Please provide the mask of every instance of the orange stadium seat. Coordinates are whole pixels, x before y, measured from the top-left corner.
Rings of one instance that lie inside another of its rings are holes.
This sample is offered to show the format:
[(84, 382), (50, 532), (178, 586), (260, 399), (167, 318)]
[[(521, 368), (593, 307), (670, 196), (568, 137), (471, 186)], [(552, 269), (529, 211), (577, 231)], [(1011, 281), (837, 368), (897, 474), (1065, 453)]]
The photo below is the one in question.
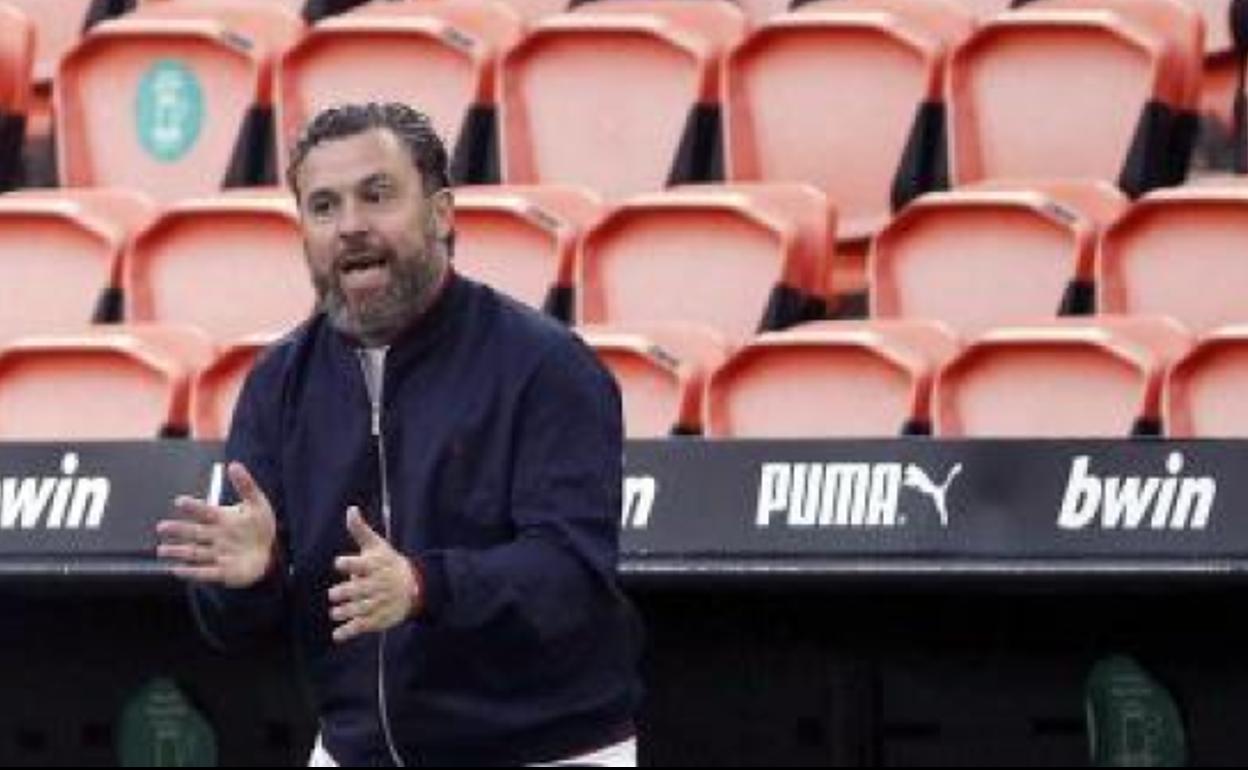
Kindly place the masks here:
[(1248, 402), (1244, 399), (1248, 390), (1248, 325), (1222, 327), (1202, 337), (1188, 354), (1173, 367), (1166, 382), (1164, 400), (1164, 418), (1167, 435), (1178, 438), (1248, 438)]
[(373, 3), (319, 23), (282, 59), (278, 81), (279, 154), (283, 168), (300, 126), (324, 106), (349, 101), (400, 101), (414, 105), (429, 115), (436, 129), (453, 151), (452, 178), (461, 183), (487, 183), (499, 180), (495, 115), (496, 94), (495, 74), (498, 55), (519, 40), (522, 20), (504, 4), (480, 0), (430, 0), (426, 2), (399, 4)]
[(569, 0), (497, 0), (513, 9), (526, 23), (534, 23), (546, 17), (566, 12), (579, 3)]
[(182, 328), (133, 328), (112, 326), (72, 334), (25, 337), (0, 347), (0, 440), (132, 440), (187, 435), (189, 427), (189, 396), (192, 373), (211, 359), (211, 344), (198, 330)]
[[(1205, 54), (1199, 111), (1203, 122), (1201, 139), (1203, 146), (1194, 162), (1200, 162), (1209, 171), (1235, 170), (1241, 173), (1248, 172), (1248, 147), (1235, 147), (1242, 139), (1234, 136), (1234, 105), (1240, 72), (1240, 59), (1235, 51), (1232, 30), (1231, 0), (1183, 0), (1200, 12), (1205, 22)], [(1237, 158), (1243, 167), (1236, 168)]]
[(1097, 276), (1100, 308), (1109, 313), (1156, 314), (1173, 316), (1199, 335), (1224, 325), (1248, 322), (1248, 265), (1242, 255), (1248, 238), (1248, 184), (1236, 180), (1159, 190), (1136, 202), (1129, 212), (1107, 232), (1100, 249)]
[(1092, 178), (1115, 182), (1132, 198), (1160, 185), (1176, 183), (1185, 177), (1199, 88), (1202, 23), (1196, 11), (1171, 0), (1047, 0), (992, 18), (952, 56), (948, 79), (951, 140), (950, 172), (957, 185), (993, 178)]
[(606, 216), (583, 240), (576, 284), (577, 323), (627, 325), (680, 321), (707, 325), (735, 342), (747, 339), (760, 329), (781, 329), (806, 317), (818, 288), (827, 247), (835, 237), (834, 213), (821, 193), (805, 185), (691, 185), (629, 199)]
[(876, 437), (930, 433), (930, 391), (937, 367), (957, 350), (954, 338), (937, 324), (895, 321), (891, 322), (817, 322), (781, 332), (761, 334), (742, 347), (730, 360), (712, 374), (704, 403), (707, 435), (714, 437), (825, 438)]
[(15, 188), (22, 180), (21, 165), (22, 150), (27, 121), (35, 38), (34, 27), (21, 11), (0, 3), (0, 192)]
[(20, 336), (44, 332), (76, 331), (95, 321), (115, 320), (121, 316), (117, 293), (122, 257), (132, 234), (154, 215), (154, 205), (145, 197), (129, 191), (107, 190), (15, 192), (0, 196), (0, 342)]
[(458, 188), (455, 192), (455, 264), (457, 269), (565, 322), (572, 322), (574, 313), (575, 260), (583, 233), (602, 215), (600, 198), (585, 189), (566, 186), (483, 186)]
[(706, 377), (727, 358), (729, 345), (721, 336), (706, 327), (669, 324), (636, 328), (582, 327), (577, 331), (612, 373), (621, 387), (626, 434), (630, 438), (659, 438), (669, 435), (696, 435), (702, 433), (702, 403)]
[(574, 12), (543, 19), (502, 61), (499, 101), (502, 180), (510, 184), (567, 183), (587, 186), (613, 201), (675, 183), (722, 179), (722, 161), (717, 154), (719, 86), (724, 51), (744, 33), (745, 19), (739, 9), (722, 2), (665, 2), (661, 0), (612, 0), (584, 5)]
[[(36, 31), (33, 67), (33, 78), (39, 82), (51, 82), (59, 59), (77, 43), (88, 22), (88, 13), (96, 3), (92, 0), (4, 0), (4, 4), (16, 9), (24, 14), (34, 26)], [(12, 23), (6, 19), (3, 26)]]
[(1013, 4), (1013, 0), (956, 0), (969, 11), (979, 18), (986, 19), (1010, 10)]
[(246, 377), (259, 354), (268, 346), (278, 339), (277, 335), (262, 334), (237, 340), (222, 349), (211, 362), (196, 375), (192, 384), (190, 399), (191, 431), (193, 438), (204, 440), (220, 440), (227, 435), (235, 405)]
[(59, 61), (80, 39), (87, 29), (105, 20), (126, 13), (126, 5), (142, 5), (163, 0), (136, 0), (132, 4), (95, 0), (3, 0), (4, 4), (12, 5), (26, 14), (35, 26), (35, 47), (28, 117), (26, 128), (25, 169), (26, 185), (51, 186), (56, 184), (54, 153), (52, 138), (52, 84)]
[[(305, 16), (310, 7), (315, 7), (314, 20), (350, 10), (354, 6), (372, 0), (310, 0), (250, 0), (190, 0), (194, 2), (222, 6), (241, 8), (244, 13), (257, 6), (279, 9), (296, 16)], [(188, 0), (140, 0), (138, 1), (156, 4), (177, 3), (184, 3)], [(381, 2), (405, 2), (408, 0), (381, 0)]]
[(216, 341), (224, 343), (255, 334), (285, 331), (307, 318), (315, 303), (304, 255), (294, 200), (281, 189), (232, 191), (213, 197), (185, 200), (171, 207), (137, 237), (125, 261), (122, 281), (128, 321), (198, 325)]
[(1139, 317), (1104, 317), (1093, 319), (1062, 319), (990, 330), (973, 341), (938, 374), (934, 397), (935, 434), (944, 437), (1120, 437), (1130, 435), (1155, 435), (1161, 431), (1161, 390), (1166, 368), (1186, 351), (1191, 342), (1188, 333), (1170, 319)]
[(746, 15), (751, 25), (760, 25), (772, 18), (786, 13), (790, 10), (791, 0), (734, 0)]
[(1219, 55), (1233, 51), (1233, 40), (1231, 31), (1230, 14), (1231, 0), (1180, 0), (1186, 5), (1196, 10), (1202, 17), (1205, 32), (1204, 51), (1206, 56)]
[(727, 173), (729, 180), (806, 181), (825, 191), (837, 206), (842, 240), (870, 238), (888, 219), (892, 210), (924, 191), (946, 188), (942, 84), (947, 50), (972, 32), (973, 19), (950, 0), (825, 0), (806, 4), (762, 26), (731, 54), (725, 77), (724, 98)]
[(1105, 182), (988, 185), (920, 197), (896, 217), (874, 241), (868, 270), (871, 313), (875, 318), (925, 318), (943, 321), (962, 334), (973, 335), (992, 327), (1050, 315), (1087, 313), (1093, 309), (1094, 264), (1097, 242), (1104, 228), (1125, 210), (1128, 202), (1117, 189)]
[(296, 41), (303, 23), (286, 9), (249, 0), (172, 0), (143, 6), (137, 12), (96, 26), (62, 62), (55, 88), (58, 164), (64, 186), (127, 186), (144, 190), (162, 202), (212, 193), (220, 188), (274, 182), (272, 147), (272, 72), (275, 56)]

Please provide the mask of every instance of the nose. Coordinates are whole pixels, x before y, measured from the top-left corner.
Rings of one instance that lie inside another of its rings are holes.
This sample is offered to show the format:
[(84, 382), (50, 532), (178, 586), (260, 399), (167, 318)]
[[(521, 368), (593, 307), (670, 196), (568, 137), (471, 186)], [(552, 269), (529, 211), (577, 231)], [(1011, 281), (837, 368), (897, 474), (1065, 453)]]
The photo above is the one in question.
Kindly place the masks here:
[(368, 224), (359, 206), (355, 201), (348, 199), (341, 204), (336, 221), (337, 236), (344, 242), (355, 240), (365, 235), (368, 230)]

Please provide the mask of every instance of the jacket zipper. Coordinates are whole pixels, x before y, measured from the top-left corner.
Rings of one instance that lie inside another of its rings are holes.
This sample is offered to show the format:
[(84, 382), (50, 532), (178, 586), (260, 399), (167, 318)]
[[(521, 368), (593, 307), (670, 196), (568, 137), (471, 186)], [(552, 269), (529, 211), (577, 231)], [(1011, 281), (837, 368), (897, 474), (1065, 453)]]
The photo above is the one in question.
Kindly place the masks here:
[[(376, 439), (380, 470), (382, 513), (386, 540), (392, 542), (390, 498), (388, 484), (384, 436), (381, 429), (382, 389), (379, 384), (375, 402), (371, 400), (372, 435)], [(378, 697), (380, 718), (389, 753), (396, 766), (405, 766), (394, 740), (389, 718), (385, 686), (385, 653), (387, 632), (383, 630), (379, 636), (378, 677)]]

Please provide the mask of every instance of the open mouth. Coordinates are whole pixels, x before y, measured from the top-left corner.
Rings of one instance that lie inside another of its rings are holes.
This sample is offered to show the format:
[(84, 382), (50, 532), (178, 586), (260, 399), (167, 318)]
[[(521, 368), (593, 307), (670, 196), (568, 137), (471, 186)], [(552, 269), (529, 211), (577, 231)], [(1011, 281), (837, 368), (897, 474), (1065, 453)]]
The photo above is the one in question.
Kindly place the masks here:
[(376, 254), (360, 254), (343, 260), (338, 268), (342, 287), (345, 291), (354, 292), (370, 292), (383, 288), (389, 280), (389, 261), (384, 255)]
[(340, 272), (345, 275), (353, 273), (366, 271), (372, 269), (385, 267), (387, 261), (384, 256), (378, 255), (361, 255), (355, 257), (349, 258), (342, 263), (339, 268)]

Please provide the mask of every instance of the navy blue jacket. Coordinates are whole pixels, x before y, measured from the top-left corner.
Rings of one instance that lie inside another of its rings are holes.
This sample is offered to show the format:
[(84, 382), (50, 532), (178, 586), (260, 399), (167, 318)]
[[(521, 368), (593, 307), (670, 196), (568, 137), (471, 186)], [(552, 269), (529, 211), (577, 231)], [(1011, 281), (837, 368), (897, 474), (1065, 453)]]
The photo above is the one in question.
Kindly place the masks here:
[[(557, 759), (612, 743), (628, 735), (640, 693), (637, 665), (641, 629), (616, 577), (622, 466), (621, 410), (617, 386), (587, 347), (565, 328), (478, 283), (454, 275), (433, 307), (391, 346), (386, 362), (380, 448), (372, 430), (370, 402), (355, 346), (318, 314), (263, 354), (243, 386), (226, 446), (226, 456), (247, 465), (277, 512), (282, 567), (248, 590), (193, 586), (195, 612), (208, 636), (226, 648), (270, 632), (291, 619), (301, 663), (311, 685), (327, 750), (343, 764), (510, 764)], [(358, 552), (345, 527), (346, 507), (359, 504), (374, 531), (383, 533), (379, 455), (383, 453), (392, 511), (389, 541), (416, 564), (424, 582), (424, 602), (419, 614), (382, 634), (366, 634), (340, 645), (332, 642), (327, 590), (342, 578), (331, 566), (336, 556)]]

